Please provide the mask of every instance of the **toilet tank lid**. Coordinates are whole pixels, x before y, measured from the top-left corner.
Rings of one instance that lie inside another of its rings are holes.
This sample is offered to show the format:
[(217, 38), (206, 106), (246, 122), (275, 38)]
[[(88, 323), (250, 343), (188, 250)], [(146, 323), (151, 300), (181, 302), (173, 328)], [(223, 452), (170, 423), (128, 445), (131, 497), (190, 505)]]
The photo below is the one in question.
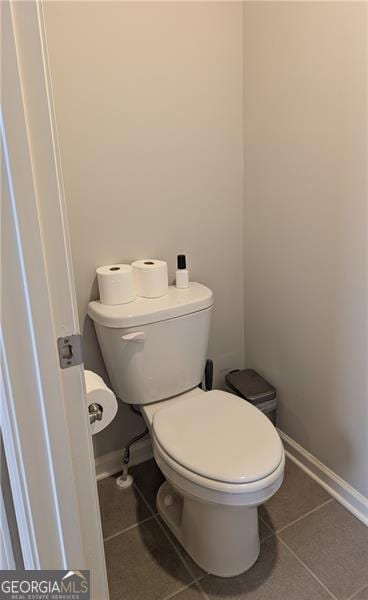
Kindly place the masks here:
[(106, 327), (117, 328), (122, 328), (138, 326), (154, 323), (186, 315), (203, 310), (213, 305), (213, 294), (211, 290), (205, 286), (199, 283), (191, 282), (188, 288), (182, 289), (178, 289), (174, 286), (169, 286), (169, 292), (160, 298), (149, 298), (137, 297), (133, 302), (117, 305), (110, 305), (102, 304), (99, 300), (90, 302), (88, 306), (88, 314), (92, 319), (95, 322)]

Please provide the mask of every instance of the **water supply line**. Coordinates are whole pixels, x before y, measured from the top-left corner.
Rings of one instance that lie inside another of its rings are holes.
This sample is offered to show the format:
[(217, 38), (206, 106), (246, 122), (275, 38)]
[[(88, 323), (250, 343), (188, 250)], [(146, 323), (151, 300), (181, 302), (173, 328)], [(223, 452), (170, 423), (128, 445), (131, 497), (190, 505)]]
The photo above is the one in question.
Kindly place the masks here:
[[(127, 488), (131, 486), (133, 482), (133, 477), (128, 472), (129, 468), (130, 456), (130, 450), (133, 444), (142, 439), (150, 432), (147, 426), (146, 426), (143, 432), (135, 436), (129, 440), (128, 444), (124, 448), (122, 457), (123, 467), (121, 475), (116, 479), (116, 484), (121, 488)], [(140, 410), (135, 407), (134, 405), (130, 405), (131, 410), (136, 414), (138, 414), (143, 418)]]

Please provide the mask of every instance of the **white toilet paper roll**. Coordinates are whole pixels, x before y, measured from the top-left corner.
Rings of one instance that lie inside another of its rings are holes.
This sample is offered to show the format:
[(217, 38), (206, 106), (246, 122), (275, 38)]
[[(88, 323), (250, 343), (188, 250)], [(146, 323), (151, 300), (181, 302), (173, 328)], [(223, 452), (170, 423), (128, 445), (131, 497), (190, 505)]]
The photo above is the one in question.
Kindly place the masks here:
[(132, 265), (134, 273), (134, 277), (135, 289), (137, 296), (149, 298), (156, 298), (164, 295), (168, 293), (168, 277), (167, 262), (155, 259), (145, 259), (133, 262)]
[(99, 267), (96, 272), (97, 276), (101, 303), (110, 305), (123, 304), (131, 302), (135, 299), (133, 269), (131, 265), (123, 264), (116, 264)]
[(95, 404), (102, 409), (102, 420), (95, 420), (90, 426), (92, 435), (93, 435), (101, 431), (107, 427), (115, 417), (118, 409), (118, 404), (114, 393), (106, 385), (101, 377), (92, 371), (86, 370), (84, 372), (86, 387), (86, 399), (87, 411), (92, 404)]

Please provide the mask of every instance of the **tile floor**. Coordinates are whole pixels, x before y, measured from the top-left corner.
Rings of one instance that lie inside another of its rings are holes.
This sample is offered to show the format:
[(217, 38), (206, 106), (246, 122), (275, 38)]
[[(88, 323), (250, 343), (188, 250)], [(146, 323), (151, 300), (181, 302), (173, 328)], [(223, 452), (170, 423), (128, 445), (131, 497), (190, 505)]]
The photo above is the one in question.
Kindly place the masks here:
[(119, 490), (115, 484), (115, 478), (108, 478), (98, 483), (111, 600), (227, 600), (329, 600), (368, 600), (368, 529), (325, 492), (322, 488), (291, 462), (287, 460), (285, 480), (277, 494), (259, 510), (261, 542), (260, 557), (252, 568), (241, 576), (225, 579), (206, 574), (194, 563), (172, 536), (156, 512), (155, 495), (164, 478), (152, 460), (131, 469), (136, 483), (128, 490)]

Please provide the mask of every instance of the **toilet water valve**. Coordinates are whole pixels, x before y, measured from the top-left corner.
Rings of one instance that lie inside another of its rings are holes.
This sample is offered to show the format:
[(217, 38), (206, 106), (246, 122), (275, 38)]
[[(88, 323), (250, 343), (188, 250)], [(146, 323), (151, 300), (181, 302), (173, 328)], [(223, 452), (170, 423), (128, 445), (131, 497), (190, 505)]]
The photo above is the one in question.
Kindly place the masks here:
[(122, 473), (116, 480), (117, 486), (121, 489), (126, 489), (131, 486), (133, 482), (133, 478), (128, 472), (130, 456), (130, 450), (128, 445), (124, 450), (123, 457), (123, 468)]

